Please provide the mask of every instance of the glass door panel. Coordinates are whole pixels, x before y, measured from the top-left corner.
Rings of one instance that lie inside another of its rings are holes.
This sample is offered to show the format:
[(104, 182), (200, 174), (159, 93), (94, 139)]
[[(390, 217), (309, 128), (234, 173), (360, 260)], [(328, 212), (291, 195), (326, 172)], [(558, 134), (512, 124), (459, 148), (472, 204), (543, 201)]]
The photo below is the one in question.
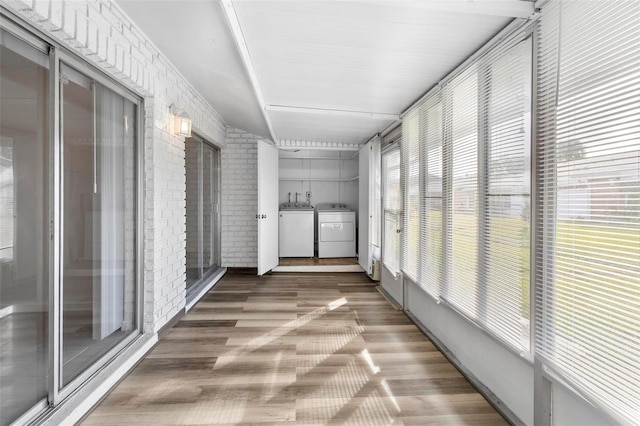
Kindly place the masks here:
[(401, 153), (400, 148), (396, 146), (382, 154), (382, 202), (383, 206), (382, 255), (381, 286), (401, 307), (404, 303), (404, 292), (402, 275), (400, 274), (401, 264), (401, 232), (403, 197), (401, 175)]
[(136, 288), (135, 281), (135, 151), (136, 107), (134, 103), (67, 66), (62, 65), (63, 82), (62, 88), (63, 201), (62, 282), (62, 330), (61, 343), (62, 373), (61, 388), (66, 385), (127, 336), (135, 327)]
[(193, 138), (187, 138), (185, 141), (186, 175), (186, 286), (188, 290), (202, 278), (202, 265), (200, 255), (200, 241), (201, 237), (200, 224), (200, 201), (201, 185), (200, 172), (202, 163), (201, 148), (201, 142)]
[(383, 264), (392, 274), (397, 275), (400, 270), (400, 248), (401, 244), (400, 237), (402, 201), (400, 165), (400, 149), (395, 149), (382, 155), (383, 179), (383, 214), (384, 220), (383, 243)]
[(205, 274), (209, 271), (216, 268), (219, 263), (217, 259), (219, 252), (216, 246), (217, 224), (217, 216), (216, 212), (217, 206), (217, 150), (207, 144), (203, 144), (203, 190), (202, 195), (203, 203), (202, 207), (203, 227), (202, 237), (203, 241), (203, 273)]
[(49, 206), (48, 129), (49, 81), (48, 56), (0, 29), (0, 349), (0, 424), (9, 424), (47, 396), (48, 373), (48, 332)]
[(187, 274), (186, 283), (188, 301), (192, 300), (193, 295), (197, 293), (207, 278), (217, 270), (220, 264), (219, 198), (220, 194), (219, 187), (220, 181), (219, 150), (198, 137), (194, 136), (185, 140), (186, 208), (186, 257), (185, 261)]

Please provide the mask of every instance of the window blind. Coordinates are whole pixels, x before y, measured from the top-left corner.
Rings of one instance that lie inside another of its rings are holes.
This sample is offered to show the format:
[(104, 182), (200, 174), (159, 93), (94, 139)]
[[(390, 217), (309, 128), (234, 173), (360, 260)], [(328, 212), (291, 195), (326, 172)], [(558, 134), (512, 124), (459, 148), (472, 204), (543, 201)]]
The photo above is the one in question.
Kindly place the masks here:
[(537, 30), (540, 42), (538, 57), (538, 178), (537, 251), (541, 257), (537, 265), (537, 311), (536, 354), (582, 394), (603, 407), (623, 423), (636, 424), (640, 415), (640, 27), (640, 3), (636, 1), (554, 1), (546, 4)]
[(400, 233), (396, 232), (401, 228), (401, 213), (402, 205), (400, 151), (399, 149), (395, 149), (382, 155), (383, 203), (383, 218), (384, 222), (383, 247), (383, 261), (388, 270), (393, 274), (399, 273), (401, 267), (400, 262), (401, 244)]
[(531, 37), (514, 45), (508, 45), (491, 53), (484, 61), (479, 71), (480, 106), (482, 139), (480, 145), (479, 162), (483, 177), (480, 184), (481, 202), (479, 230), (480, 235), (479, 276), (484, 285), (479, 288), (478, 302), (479, 316), (490, 330), (519, 350), (530, 351), (530, 285), (530, 175), (532, 54)]
[(422, 174), (422, 205), (420, 249), (421, 253), (420, 264), (421, 273), (419, 283), (425, 291), (438, 299), (443, 278), (442, 272), (443, 268), (442, 246), (443, 230), (443, 127), (442, 103), (438, 93), (431, 98), (420, 109), (421, 119), (420, 125), (421, 143), (420, 159)]
[[(404, 272), (435, 298), (441, 299), (518, 351), (530, 351), (529, 313), (530, 203), (532, 44), (530, 37), (521, 32), (507, 38), (428, 96), (405, 116), (403, 128), (403, 160), (405, 188), (405, 233), (403, 257)], [(419, 246), (412, 238), (419, 231)]]
[(402, 154), (404, 204), (402, 234), (402, 247), (401, 258), (405, 275), (414, 281), (418, 282), (418, 267), (420, 255), (420, 221), (421, 217), (420, 188), (420, 110), (417, 109), (407, 115), (403, 123)]
[(445, 96), (448, 100), (444, 116), (444, 125), (450, 149), (446, 152), (452, 156), (444, 161), (447, 166), (451, 184), (448, 190), (447, 240), (449, 272), (445, 298), (473, 318), (477, 318), (478, 310), (477, 296), (478, 286), (478, 197), (478, 78), (477, 67), (475, 63), (445, 87)]

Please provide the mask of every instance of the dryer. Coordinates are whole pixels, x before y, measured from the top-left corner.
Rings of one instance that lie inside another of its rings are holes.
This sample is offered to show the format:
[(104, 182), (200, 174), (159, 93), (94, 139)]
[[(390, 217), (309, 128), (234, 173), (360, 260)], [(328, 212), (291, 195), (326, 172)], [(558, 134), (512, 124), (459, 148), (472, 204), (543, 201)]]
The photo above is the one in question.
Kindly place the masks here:
[(317, 215), (318, 258), (344, 257), (356, 257), (356, 225), (355, 212), (350, 209), (347, 205), (338, 203), (329, 203), (316, 205)]

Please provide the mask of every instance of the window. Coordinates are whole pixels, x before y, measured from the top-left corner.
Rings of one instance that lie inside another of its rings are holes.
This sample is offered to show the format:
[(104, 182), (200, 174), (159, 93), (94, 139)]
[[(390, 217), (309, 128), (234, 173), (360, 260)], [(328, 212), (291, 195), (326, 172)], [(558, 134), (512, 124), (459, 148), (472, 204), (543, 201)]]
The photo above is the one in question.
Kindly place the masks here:
[(538, 226), (537, 250), (541, 255), (537, 270), (537, 303), (538, 319), (536, 353), (547, 367), (553, 370), (591, 401), (604, 408), (623, 423), (636, 423), (640, 415), (640, 222), (640, 54), (640, 3), (619, 1), (565, 2), (552, 1), (545, 6), (538, 30), (540, 45), (538, 128)]
[(434, 297), (438, 298), (443, 278), (443, 250), (443, 140), (442, 105), (440, 96), (436, 96), (422, 106), (421, 117), (421, 161), (423, 173), (423, 181), (422, 185), (423, 193), (421, 225), (421, 254), (420, 258), (421, 266), (420, 285)]
[(516, 34), (493, 49), (437, 89), (405, 116), (403, 125), (405, 201), (405, 236), (403, 240), (403, 272), (434, 297), (447, 303), (518, 352), (530, 350), (529, 303), (530, 215), (531, 71), (532, 42), (526, 35)]
[(482, 165), (486, 170), (481, 189), (483, 195), (482, 218), (480, 226), (482, 262), (481, 276), (487, 284), (481, 295), (481, 306), (483, 319), (494, 333), (518, 349), (529, 352), (530, 348), (530, 202), (531, 123), (530, 118), (531, 92), (532, 46), (530, 37), (489, 61), (482, 69), (483, 94), (482, 125), (484, 129), (484, 141)]
[(421, 217), (420, 198), (420, 126), (420, 119), (419, 110), (415, 110), (404, 119), (402, 126), (403, 137), (402, 141), (403, 159), (403, 175), (404, 207), (403, 242), (402, 246), (404, 250), (401, 257), (403, 264), (403, 271), (411, 280), (418, 281), (418, 268), (420, 253), (420, 221)]
[(383, 255), (382, 257), (384, 264), (391, 273), (395, 275), (400, 271), (400, 261), (401, 245), (399, 229), (401, 229), (402, 197), (401, 184), (400, 149), (393, 148), (393, 149), (382, 154), (382, 185), (383, 207)]
[(449, 276), (444, 297), (473, 318), (478, 318), (478, 248), (479, 240), (478, 217), (479, 213), (478, 172), (478, 80), (477, 69), (475, 65), (453, 80), (445, 90), (445, 95), (448, 101), (445, 120), (448, 146), (447, 154), (451, 156), (445, 160), (448, 165), (448, 178), (451, 182), (447, 196), (447, 237)]

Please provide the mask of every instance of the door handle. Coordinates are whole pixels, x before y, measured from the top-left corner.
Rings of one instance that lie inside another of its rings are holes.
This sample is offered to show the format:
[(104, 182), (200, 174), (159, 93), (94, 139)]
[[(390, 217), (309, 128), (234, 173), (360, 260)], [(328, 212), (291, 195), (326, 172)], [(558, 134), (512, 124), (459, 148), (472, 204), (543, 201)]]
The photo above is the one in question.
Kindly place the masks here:
[(397, 228), (396, 233), (401, 233), (402, 231), (402, 229), (398, 229)]

